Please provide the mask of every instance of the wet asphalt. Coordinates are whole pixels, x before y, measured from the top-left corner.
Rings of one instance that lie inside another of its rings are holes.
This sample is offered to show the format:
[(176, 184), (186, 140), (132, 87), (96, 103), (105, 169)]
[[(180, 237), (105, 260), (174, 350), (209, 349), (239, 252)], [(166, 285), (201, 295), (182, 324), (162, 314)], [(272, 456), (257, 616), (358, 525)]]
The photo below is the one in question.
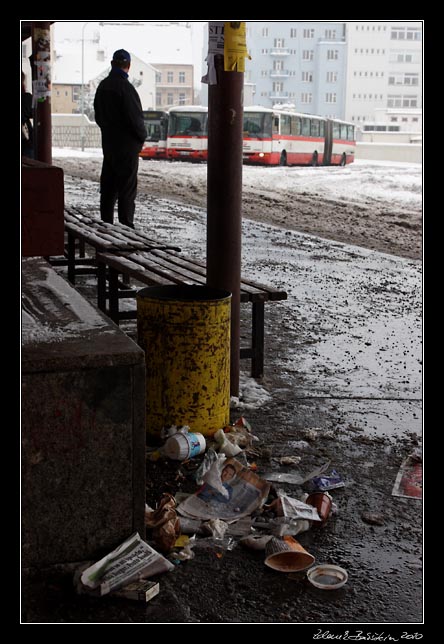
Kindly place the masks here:
[[(71, 584), (71, 573), (58, 570), (34, 572), (23, 580), (22, 619), (24, 623), (283, 623), (304, 625), (313, 638), (328, 639), (324, 632), (358, 633), (364, 623), (367, 640), (379, 636), (421, 639), (423, 620), (422, 556), (423, 544), (422, 501), (392, 496), (393, 485), (403, 458), (422, 447), (422, 262), (405, 259), (245, 220), (243, 226), (243, 276), (287, 290), (289, 300), (265, 306), (265, 374), (256, 385), (269, 395), (256, 397), (248, 391), (232, 409), (232, 422), (242, 414), (247, 418), (262, 450), (255, 460), (259, 473), (273, 470), (291, 473), (292, 467), (278, 464), (278, 456), (299, 454), (304, 472), (328, 460), (340, 474), (346, 486), (330, 491), (337, 509), (322, 529), (311, 529), (297, 537), (318, 563), (332, 563), (344, 567), (350, 576), (346, 585), (337, 591), (322, 591), (312, 587), (303, 573), (279, 573), (264, 566), (264, 553), (248, 551), (237, 543), (219, 556), (212, 548), (195, 548), (195, 559), (178, 565), (173, 572), (159, 577), (161, 593), (144, 607), (121, 599), (76, 597)], [(201, 255), (205, 248), (205, 216), (202, 210), (152, 198), (139, 208), (137, 225), (148, 231), (155, 227), (157, 238), (179, 243), (187, 254)], [(147, 487), (152, 497), (171, 488), (181, 464), (147, 463)], [(75, 184), (71, 198), (78, 204), (96, 200), (94, 184), (89, 195), (84, 181), (80, 203)], [(278, 484), (290, 496), (299, 496), (305, 490), (291, 484)], [(241, 362), (241, 383), (249, 383), (248, 362)], [(247, 334), (249, 310), (242, 310), (242, 333)], [(94, 292), (89, 282), (84, 282), (84, 293)], [(369, 514), (378, 516), (378, 523), (368, 521)], [(134, 335), (129, 322), (125, 330)], [(181, 489), (191, 491), (186, 482)]]

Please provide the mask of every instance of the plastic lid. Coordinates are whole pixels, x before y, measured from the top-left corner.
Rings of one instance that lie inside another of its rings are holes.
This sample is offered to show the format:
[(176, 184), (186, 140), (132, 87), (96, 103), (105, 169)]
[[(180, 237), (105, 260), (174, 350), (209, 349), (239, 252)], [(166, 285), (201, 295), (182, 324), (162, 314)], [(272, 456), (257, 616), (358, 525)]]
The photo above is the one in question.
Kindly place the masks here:
[(168, 439), (165, 444), (165, 454), (170, 458), (174, 460), (184, 460), (189, 454), (189, 446), (186, 439), (183, 434), (177, 433)]
[(322, 564), (312, 567), (307, 573), (307, 577), (312, 585), (318, 588), (326, 590), (333, 590), (341, 587), (348, 581), (348, 572), (339, 566), (328, 564)]

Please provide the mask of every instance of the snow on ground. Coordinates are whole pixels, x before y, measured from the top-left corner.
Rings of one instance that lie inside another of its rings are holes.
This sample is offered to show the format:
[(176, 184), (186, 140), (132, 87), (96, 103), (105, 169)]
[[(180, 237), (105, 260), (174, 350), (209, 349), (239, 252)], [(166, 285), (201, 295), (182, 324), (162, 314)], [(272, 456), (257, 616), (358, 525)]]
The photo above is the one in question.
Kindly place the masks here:
[[(243, 188), (259, 189), (269, 193), (320, 194), (324, 197), (347, 200), (352, 194), (354, 200), (364, 200), (369, 197), (376, 200), (390, 200), (394, 203), (398, 202), (405, 206), (420, 207), (422, 200), (422, 164), (358, 160), (345, 167), (269, 167), (243, 166)], [(176, 180), (196, 178), (206, 182), (207, 170), (206, 164), (195, 164), (177, 161), (174, 165), (174, 175)], [(89, 149), (84, 152), (70, 148), (54, 148), (53, 158), (64, 158), (95, 159), (103, 157), (101, 149)], [(141, 174), (154, 171), (159, 175), (171, 176), (171, 162), (154, 161), (154, 165), (144, 162), (139, 165)]]

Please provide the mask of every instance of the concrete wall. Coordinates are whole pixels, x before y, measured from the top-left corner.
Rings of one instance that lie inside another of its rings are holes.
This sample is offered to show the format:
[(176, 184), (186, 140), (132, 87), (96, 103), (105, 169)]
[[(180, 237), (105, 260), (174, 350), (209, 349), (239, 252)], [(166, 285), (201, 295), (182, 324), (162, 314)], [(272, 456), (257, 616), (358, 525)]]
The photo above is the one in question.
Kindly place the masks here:
[(422, 144), (405, 144), (358, 142), (356, 148), (355, 159), (379, 160), (418, 163), (422, 163)]
[(25, 567), (82, 561), (102, 556), (134, 532), (144, 533), (145, 486), (145, 365), (143, 351), (106, 317), (88, 302), (40, 257), (22, 261), (22, 299), (23, 307), (22, 348), (22, 562)]

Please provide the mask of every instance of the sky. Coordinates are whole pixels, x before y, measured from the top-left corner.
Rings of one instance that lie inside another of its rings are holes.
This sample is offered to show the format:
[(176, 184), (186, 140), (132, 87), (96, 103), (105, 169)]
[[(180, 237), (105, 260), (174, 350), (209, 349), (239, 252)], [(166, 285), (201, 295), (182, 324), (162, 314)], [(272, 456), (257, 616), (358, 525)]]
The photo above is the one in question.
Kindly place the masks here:
[[(83, 36), (86, 41), (90, 40), (99, 29), (105, 42), (109, 45), (110, 49), (124, 48), (130, 50), (132, 46), (139, 48), (143, 45), (147, 50), (158, 51), (162, 57), (166, 44), (169, 48), (171, 43), (165, 43), (163, 29), (152, 30), (153, 22), (122, 21), (122, 24), (108, 22), (106, 26), (100, 27), (98, 22), (79, 20), (81, 21), (56, 21), (53, 28), (54, 32), (54, 45), (56, 52), (58, 44), (64, 42), (65, 48), (67, 40), (74, 41), (81, 52), (80, 44)], [(194, 80), (195, 88), (199, 89), (201, 85), (200, 81), (201, 77), (203, 48), (204, 27), (206, 23), (202, 21), (190, 21), (191, 27), (191, 34), (192, 62), (195, 69)], [(149, 45), (145, 42), (143, 37), (145, 33), (149, 40)], [(148, 60), (145, 62), (163, 62), (160, 60)]]

